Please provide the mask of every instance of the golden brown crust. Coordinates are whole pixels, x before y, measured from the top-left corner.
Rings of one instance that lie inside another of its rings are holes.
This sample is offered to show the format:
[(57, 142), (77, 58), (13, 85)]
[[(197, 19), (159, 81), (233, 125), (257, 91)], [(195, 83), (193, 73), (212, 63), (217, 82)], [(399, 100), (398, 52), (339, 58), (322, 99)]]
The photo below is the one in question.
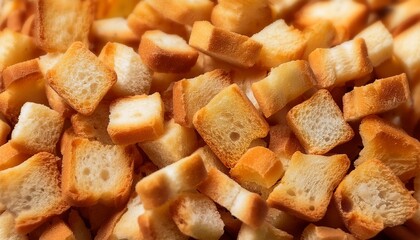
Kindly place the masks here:
[(277, 124), (279, 125), (270, 126), (270, 130), (269, 134), (270, 136), (269, 145), (269, 149), (278, 155), (286, 157), (289, 160), (293, 154), (297, 151), (303, 151), (303, 148), (296, 137), (291, 130), (287, 125)]
[(0, 156), (2, 156), (0, 159), (0, 171), (9, 168), (14, 167), (18, 165), (23, 162), (31, 156), (19, 151), (15, 148), (9, 142), (0, 146)]
[(38, 60), (36, 59), (21, 62), (10, 66), (3, 70), (2, 75), (3, 83), (5, 88), (6, 88), (11, 84), (16, 81), (22, 80), (26, 80), (31, 81), (32, 79), (35, 80), (42, 78), (43, 76), (39, 67)]
[(42, 233), (39, 239), (40, 240), (57, 240), (61, 239), (65, 240), (69, 239), (73, 239), (76, 237), (75, 236), (70, 228), (66, 225), (64, 221), (58, 217), (54, 217)]
[(63, 117), (67, 118), (71, 116), (77, 112), (67, 104), (55, 91), (55, 90), (48, 85), (46, 85), (45, 88), (46, 96), (48, 100), (48, 102), (52, 109), (56, 111), (62, 115)]

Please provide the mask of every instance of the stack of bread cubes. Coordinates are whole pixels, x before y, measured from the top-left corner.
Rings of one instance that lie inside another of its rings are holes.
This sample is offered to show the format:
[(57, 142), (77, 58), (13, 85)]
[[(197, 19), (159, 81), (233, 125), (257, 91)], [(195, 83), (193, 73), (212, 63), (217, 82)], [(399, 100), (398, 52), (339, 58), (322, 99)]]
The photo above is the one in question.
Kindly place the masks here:
[(114, 0), (2, 0), (0, 4), (0, 240), (103, 240), (236, 239), (243, 240), (420, 239), (420, 1), (415, 0)]

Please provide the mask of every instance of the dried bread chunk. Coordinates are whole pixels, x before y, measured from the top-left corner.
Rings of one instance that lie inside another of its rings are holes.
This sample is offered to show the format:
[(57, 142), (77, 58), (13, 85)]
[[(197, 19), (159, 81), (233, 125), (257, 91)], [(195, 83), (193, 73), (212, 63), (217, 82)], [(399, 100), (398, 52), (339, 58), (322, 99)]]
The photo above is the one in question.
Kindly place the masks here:
[(280, 182), (269, 196), (267, 200), (268, 205), (285, 211), (302, 219), (313, 222), (318, 221), (325, 215), (329, 202), (333, 195), (333, 191), (345, 175), (350, 165), (348, 157), (344, 154), (328, 156), (312, 155), (307, 155), (297, 151), (292, 157), (288, 168)]
[(177, 194), (184, 191), (193, 190), (206, 178), (207, 174), (206, 169), (202, 160), (198, 154), (195, 154), (182, 159), (155, 172), (140, 180), (136, 186), (136, 191), (140, 197), (145, 209), (152, 209), (160, 206), (172, 198)]
[(343, 43), (332, 48), (320, 48), (316, 49), (310, 53), (308, 59), (311, 68), (316, 76), (317, 86), (321, 88), (330, 88), (334, 86), (341, 85), (351, 80), (362, 77), (372, 72), (373, 68), (368, 56), (367, 48), (364, 40), (360, 38), (357, 38)]
[(416, 80), (420, 73), (420, 45), (417, 40), (420, 38), (420, 23), (416, 24), (397, 36), (394, 41), (394, 54), (399, 61), (402, 65), (405, 72), (411, 81), (416, 81)]
[(278, 209), (270, 207), (265, 221), (274, 227), (281, 230), (285, 231), (290, 234), (295, 235), (299, 234), (302, 232), (304, 225), (305, 221), (292, 215)]
[(133, 144), (150, 140), (155, 140), (164, 133), (164, 107), (159, 93), (155, 93), (151, 95), (139, 95), (122, 98), (115, 100), (110, 106), (109, 124), (107, 130), (112, 140), (115, 144)]
[(58, 217), (54, 217), (51, 221), (45, 224), (45, 228), (43, 232), (41, 234), (39, 238), (39, 240), (77, 240), (74, 234), (67, 224), (61, 219)]
[(8, 142), (0, 146), (0, 157), (1, 155), (0, 162), (0, 171), (3, 170), (13, 167), (14, 167), (20, 164), (26, 160), (31, 156), (14, 148), (12, 144)]
[(237, 183), (226, 175), (214, 168), (208, 172), (207, 178), (197, 187), (199, 191), (209, 197), (214, 201), (227, 209), (234, 216), (246, 224), (255, 228), (262, 225), (267, 214), (268, 208), (265, 202), (258, 194), (250, 192), (242, 187)]
[(417, 174), (420, 164), (420, 142), (416, 139), (408, 135), (407, 133), (376, 116), (368, 116), (362, 120), (359, 128), (364, 147), (359, 154), (359, 158), (354, 163), (356, 167), (369, 159), (377, 159), (381, 161), (393, 171), (395, 175), (399, 177), (401, 181), (406, 182)]
[(203, 107), (218, 93), (224, 88), (230, 85), (232, 80), (231, 72), (219, 69), (217, 69), (210, 72), (207, 72), (194, 78), (177, 81), (173, 86), (173, 113), (175, 122), (186, 127), (193, 127), (193, 117), (196, 112)]
[(400, 1), (390, 7), (390, 11), (387, 12), (383, 19), (385, 25), (394, 36), (396, 36), (418, 20), (420, 17), (420, 3), (416, 0), (408, 0), (406, 1)]
[(218, 240), (223, 234), (224, 224), (218, 211), (215, 203), (210, 199), (204, 195), (199, 193), (182, 193), (171, 203), (170, 208), (171, 215), (173, 220), (181, 232), (188, 236), (192, 237), (195, 239), (201, 239)]
[(265, 78), (252, 84), (252, 90), (260, 108), (264, 114), (265, 117), (269, 117), (280, 110), (292, 101), (310, 89), (315, 85), (316, 81), (307, 61), (302, 60), (298, 60), (281, 64), (275, 68), (271, 69), (269, 75)]
[(12, 83), (20, 80), (35, 81), (39, 79), (43, 78), (43, 76), (40, 67), (38, 63), (38, 59), (33, 59), (21, 62), (9, 66), (3, 70), (2, 74), (3, 86), (6, 88)]
[(80, 42), (75, 42), (70, 46), (66, 52), (49, 72), (48, 72), (46, 77), (50, 85), (72, 108), (81, 113), (87, 115), (92, 114), (99, 103), (112, 86), (117, 81), (117, 77), (116, 73), (103, 63)]
[(370, 159), (361, 164), (354, 170), (344, 178), (337, 188), (334, 194), (334, 200), (346, 226), (353, 235), (361, 239), (367, 239), (373, 237), (386, 227), (390, 227), (400, 225), (413, 216), (418, 207), (418, 203), (394, 173), (380, 161), (375, 159)]
[(138, 224), (136, 224), (138, 217), (144, 213), (144, 208), (138, 195), (131, 198), (127, 204), (127, 208), (121, 216), (117, 222), (112, 230), (112, 237), (118, 239), (131, 239), (133, 240), (138, 239), (142, 239), (142, 236), (140, 232), (140, 228)]
[(332, 22), (328, 20), (321, 20), (309, 26), (303, 30), (303, 34), (306, 40), (306, 47), (302, 57), (304, 59), (308, 59), (309, 54), (317, 48), (327, 48), (332, 46), (334, 42), (333, 42), (336, 35), (336, 31), (334, 26)]
[(294, 60), (300, 59), (305, 49), (306, 45), (306, 40), (302, 32), (295, 28), (286, 24), (284, 20), (281, 19), (274, 22), (267, 26), (259, 32), (253, 35), (251, 39), (263, 45), (261, 51), (259, 58), (259, 64), (266, 68), (270, 68), (275, 67), (281, 64), (289, 61)]
[(63, 117), (68, 118), (72, 116), (72, 115), (76, 113), (76, 111), (67, 104), (60, 95), (56, 94), (58, 93), (48, 85), (46, 85), (45, 88), (45, 92), (48, 102), (49, 106), (54, 110), (61, 114)]
[(372, 114), (382, 113), (395, 108), (408, 101), (410, 101), (410, 91), (408, 82), (405, 72), (403, 74), (376, 80), (372, 83), (360, 87), (356, 87), (351, 91), (347, 93), (343, 96), (343, 109), (344, 119), (347, 121), (355, 121)]
[(92, 23), (91, 34), (95, 40), (101, 43), (115, 42), (130, 45), (134, 44), (139, 42), (139, 37), (128, 27), (127, 19), (120, 17), (113, 17), (115, 18), (97, 19)]
[(34, 154), (40, 152), (49, 152), (51, 153), (55, 152), (56, 145), (59, 140), (64, 124), (64, 118), (57, 112), (43, 105), (29, 102), (26, 102), (22, 107), (18, 122), (15, 126), (12, 132), (10, 143), (18, 150), (28, 154)]
[(93, 21), (93, 7), (94, 2), (91, 0), (76, 0), (72, 1), (60, 0), (37, 0), (35, 8), (35, 39), (40, 47), (47, 52), (65, 52), (70, 47), (73, 42), (80, 41), (87, 46), (89, 43), (88, 36), (92, 21)]
[(0, 202), (5, 205), (8, 210), (15, 216), (15, 227), (18, 233), (25, 234), (32, 231), (53, 216), (60, 214), (70, 207), (63, 198), (60, 186), (60, 173), (58, 167), (60, 159), (49, 153), (41, 152), (33, 156), (21, 164), (15, 167), (0, 171)]
[(21, 234), (16, 231), (15, 226), (15, 220), (13, 214), (8, 211), (6, 211), (0, 214), (0, 239), (15, 240), (28, 240), (28, 238), (25, 234)]
[(78, 212), (77, 210), (71, 209), (68, 216), (68, 224), (70, 228), (73, 232), (75, 236), (76, 240), (91, 240), (91, 234), (89, 230)]
[(158, 72), (173, 73), (181, 73), (186, 72), (194, 66), (198, 57), (198, 53), (194, 48), (190, 47), (184, 39), (177, 35), (165, 33), (159, 30), (152, 30), (150, 31), (146, 31), (142, 36), (138, 51), (144, 63), (154, 71)]
[(152, 78), (152, 72), (143, 62), (138, 54), (131, 48), (123, 44), (111, 42), (108, 42), (101, 51), (99, 58), (103, 62), (116, 72), (117, 76), (117, 80), (114, 85), (110, 89), (106, 98), (116, 98), (135, 95), (148, 94), (151, 86)]
[(328, 240), (333, 239), (352, 240), (356, 240), (356, 238), (350, 234), (349, 234), (338, 228), (334, 228), (322, 226), (317, 226), (313, 224), (309, 224), (304, 230), (301, 237), (301, 240)]
[(107, 19), (117, 17), (127, 17), (136, 5), (138, 1), (136, 0), (108, 0), (106, 1), (100, 1), (95, 3), (95, 8), (96, 6), (95, 13), (95, 19)]
[(120, 206), (126, 202), (129, 196), (132, 183), (134, 161), (138, 161), (141, 156), (135, 146), (131, 145), (124, 146), (120, 145), (105, 145), (99, 142), (81, 138), (75, 138), (67, 145), (63, 155), (63, 164), (62, 189), (64, 198), (74, 206), (92, 206), (98, 203), (116, 207)]
[(260, 227), (256, 228), (251, 227), (243, 223), (238, 233), (238, 235), (237, 239), (240, 240), (258, 240), (262, 239), (279, 240), (292, 240), (293, 236), (282, 230), (277, 228), (266, 222), (264, 222)]
[(280, 0), (268, 0), (268, 3), (271, 9), (273, 18), (276, 19), (288, 19), (294, 12), (307, 2), (304, 0), (286, 0), (288, 1)]
[[(299, 151), (303, 151), (303, 148), (294, 134), (288, 125), (278, 124), (270, 127), (269, 135), (270, 137), (268, 148), (280, 157), (287, 158), (285, 159), (290, 159), (294, 152)], [(288, 166), (282, 166), (286, 169)]]
[(193, 123), (196, 129), (204, 140), (212, 150), (228, 168), (232, 168), (247, 149), (253, 140), (265, 137), (269, 130), (268, 125), (264, 118), (260, 116), (256, 109), (248, 99), (242, 92), (236, 84), (232, 84), (221, 91), (204, 107), (197, 111), (194, 116)]
[[(212, 151), (207, 145), (204, 146), (199, 148), (192, 154), (199, 154), (203, 161), (206, 168), (207, 172), (211, 169), (213, 168), (217, 168), (220, 171), (226, 174), (228, 174), (228, 169)], [(1, 146), (0, 148), (1, 150)]]
[(189, 45), (210, 56), (229, 63), (239, 67), (252, 67), (257, 62), (262, 46), (261, 44), (245, 36), (220, 28), (214, 26), (210, 23), (206, 21), (198, 21), (193, 24), (189, 41)]
[(0, 146), (6, 143), (9, 135), (12, 129), (11, 128), (7, 122), (0, 117)]
[(334, 101), (330, 93), (324, 89), (320, 89), (311, 98), (292, 108), (287, 114), (287, 120), (288, 124), (305, 149), (307, 153), (316, 154), (322, 154), (326, 153), (336, 146), (353, 139), (354, 133), (349, 124), (345, 122), (343, 115), (340, 109)]

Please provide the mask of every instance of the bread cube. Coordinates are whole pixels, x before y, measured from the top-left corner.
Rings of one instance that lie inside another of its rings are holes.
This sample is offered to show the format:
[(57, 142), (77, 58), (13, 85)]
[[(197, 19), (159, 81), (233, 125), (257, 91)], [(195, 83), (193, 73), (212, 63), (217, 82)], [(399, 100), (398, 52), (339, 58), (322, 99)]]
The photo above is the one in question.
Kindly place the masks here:
[(305, 50), (303, 54), (303, 59), (308, 59), (311, 52), (318, 48), (328, 48), (332, 46), (337, 33), (334, 26), (332, 22), (328, 20), (321, 20), (309, 26), (304, 29), (303, 34), (306, 40), (306, 46)]
[(420, 23), (417, 23), (396, 37), (394, 41), (394, 54), (402, 65), (404, 70), (407, 74), (410, 81), (415, 81), (416, 77), (420, 76), (420, 45), (418, 41), (417, 41), (420, 37)]
[(138, 219), (145, 211), (145, 210), (138, 195), (134, 195), (135, 197), (132, 196), (127, 205), (126, 209), (119, 219), (116, 223), (112, 230), (111, 234), (113, 238), (120, 239), (141, 239), (142, 237), (140, 231), (140, 227), (137, 223)]
[(41, 240), (58, 240), (75, 239), (75, 234), (63, 220), (58, 217), (54, 217), (51, 221), (45, 224), (46, 227), (43, 230), (39, 238)]
[(31, 156), (23, 152), (19, 151), (15, 148), (14, 148), (10, 142), (8, 142), (0, 146), (0, 156), (2, 156), (0, 159), (0, 171), (3, 170), (13, 167), (14, 167), (20, 164), (26, 160)]
[(220, 171), (226, 174), (228, 174), (228, 170), (220, 160), (212, 151), (207, 145), (204, 146), (199, 148), (192, 154), (199, 154), (203, 161), (206, 168), (207, 172), (213, 168), (217, 168)]
[(301, 239), (304, 240), (318, 239), (318, 240), (339, 239), (352, 240), (356, 240), (356, 238), (340, 229), (341, 228), (334, 228), (322, 226), (317, 226), (313, 224), (309, 224), (303, 231)]
[(114, 18), (99, 19), (95, 20), (92, 24), (91, 33), (96, 41), (98, 41), (101, 45), (109, 42), (114, 43), (121, 43), (132, 46), (131, 45), (135, 44), (137, 45), (140, 39), (128, 26), (127, 19), (120, 17), (112, 17)]
[(2, 78), (4, 87), (6, 88), (12, 83), (16, 81), (22, 80), (35, 81), (43, 77), (40, 67), (38, 63), (38, 59), (33, 59), (14, 64), (4, 69), (2, 73)]
[(243, 223), (238, 233), (238, 240), (256, 240), (261, 239), (282, 240), (292, 240), (293, 238), (294, 237), (281, 229), (279, 229), (266, 222), (264, 222), (261, 226), (257, 228), (253, 228)]
[(63, 117), (68, 118), (72, 116), (73, 114), (77, 113), (70, 105), (66, 103), (62, 97), (49, 85), (45, 85), (45, 92), (48, 102), (49, 106), (54, 110), (61, 114)]
[[(278, 124), (270, 127), (269, 135), (270, 137), (268, 148), (280, 157), (287, 158), (285, 159), (290, 159), (294, 152), (299, 151), (303, 151), (303, 148), (298, 140), (290, 128), (287, 124), (283, 125), (284, 124)], [(284, 166), (285, 169), (288, 166)]]
[(388, 11), (386, 15), (383, 18), (384, 24), (394, 36), (398, 35), (410, 26), (417, 21), (420, 13), (420, 3), (416, 0), (409, 0), (405, 1), (401, 1), (392, 5), (391, 11)]

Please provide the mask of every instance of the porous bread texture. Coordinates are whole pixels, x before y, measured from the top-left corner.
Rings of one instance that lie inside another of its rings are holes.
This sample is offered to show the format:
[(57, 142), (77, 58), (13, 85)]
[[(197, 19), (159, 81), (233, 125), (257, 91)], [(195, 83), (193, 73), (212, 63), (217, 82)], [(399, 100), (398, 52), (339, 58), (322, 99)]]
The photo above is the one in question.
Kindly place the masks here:
[(361, 239), (367, 239), (373, 237), (386, 227), (396, 226), (402, 224), (413, 216), (418, 207), (418, 203), (394, 173), (380, 161), (375, 159), (369, 159), (358, 166), (344, 178), (337, 188), (334, 194), (334, 200), (339, 211), (346, 226), (352, 234)]

